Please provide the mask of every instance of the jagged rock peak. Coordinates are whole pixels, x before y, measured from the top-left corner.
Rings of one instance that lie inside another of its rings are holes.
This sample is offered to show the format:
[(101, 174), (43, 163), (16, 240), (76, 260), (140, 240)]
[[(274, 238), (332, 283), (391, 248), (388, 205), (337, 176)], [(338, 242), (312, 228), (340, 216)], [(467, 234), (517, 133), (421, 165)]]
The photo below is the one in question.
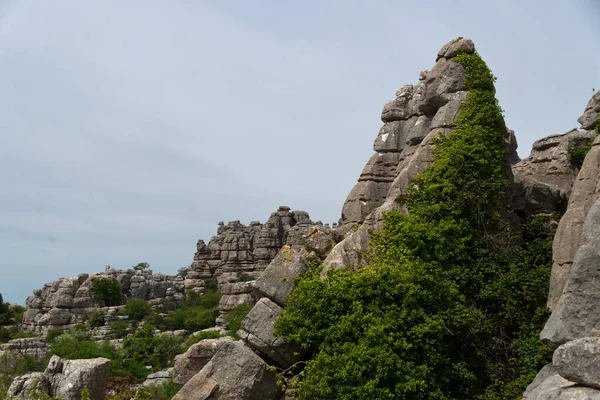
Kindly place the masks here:
[(470, 39), (461, 37), (457, 37), (446, 44), (441, 48), (437, 55), (436, 62), (442, 58), (449, 59), (453, 58), (461, 52), (471, 54), (475, 52), (475, 47), (473, 41)]
[[(415, 85), (406, 85), (396, 92), (396, 97), (384, 105), (381, 116), (384, 124), (374, 142), (373, 148), (375, 152), (364, 168), (357, 183), (348, 196), (342, 209), (342, 224), (362, 224), (372, 212), (382, 205), (391, 196), (404, 192), (399, 187), (404, 185), (404, 179), (409, 171), (408, 175), (413, 176), (423, 170), (430, 161), (430, 145), (432, 136), (448, 130), (458, 115), (462, 102), (466, 100), (467, 92), (465, 88), (466, 77), (463, 66), (450, 60), (460, 52), (474, 53), (475, 47), (471, 40), (459, 37), (444, 45), (438, 53), (435, 65), (429, 70), (423, 71), (419, 74), (419, 82)], [(418, 150), (426, 146), (426, 151)]]
[(585, 109), (583, 114), (579, 117), (577, 121), (581, 124), (583, 129), (590, 130), (594, 129), (598, 120), (600, 113), (600, 91), (597, 91), (592, 97), (589, 101)]

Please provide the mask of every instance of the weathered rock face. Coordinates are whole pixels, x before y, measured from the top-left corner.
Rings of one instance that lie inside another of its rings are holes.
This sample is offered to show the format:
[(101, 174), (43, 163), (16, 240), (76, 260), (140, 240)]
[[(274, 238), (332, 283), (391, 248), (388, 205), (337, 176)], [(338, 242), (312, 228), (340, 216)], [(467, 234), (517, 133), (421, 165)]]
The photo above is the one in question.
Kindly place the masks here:
[(9, 388), (9, 395), (24, 400), (30, 398), (28, 393), (37, 383), (39, 388), (52, 397), (60, 397), (64, 400), (81, 400), (81, 389), (87, 389), (91, 400), (103, 400), (107, 386), (110, 369), (110, 360), (103, 358), (80, 360), (63, 360), (53, 355), (44, 373), (32, 373), (16, 378)]
[[(526, 400), (549, 399), (600, 399), (600, 377), (597, 356), (600, 349), (600, 268), (600, 199), (600, 140), (597, 136), (586, 157), (573, 185), (566, 212), (560, 221), (553, 243), (553, 265), (548, 303), (553, 311), (541, 334), (542, 340), (555, 347), (559, 346), (554, 353), (552, 365), (544, 368), (528, 388), (524, 396)], [(565, 134), (588, 138), (596, 136), (596, 132), (591, 131), (599, 117), (600, 108), (599, 103), (600, 97), (597, 93), (587, 105), (584, 115), (578, 119), (583, 129)]]
[(168, 383), (173, 376), (173, 368), (168, 368), (168, 369), (156, 372), (147, 376), (145, 381), (142, 384), (143, 387), (157, 386), (163, 385)]
[[(568, 278), (561, 296), (555, 305), (552, 313), (541, 334), (542, 339), (551, 344), (557, 345), (583, 337), (600, 335), (600, 281), (600, 229), (600, 200), (598, 198), (591, 208), (585, 220), (580, 240), (580, 245), (574, 258), (574, 262), (569, 272)], [(557, 234), (555, 241), (559, 239)]]
[(593, 95), (593, 96), (588, 103), (585, 109), (583, 114), (579, 117), (577, 121), (581, 124), (583, 129), (589, 130), (593, 130), (598, 122), (598, 116), (600, 113), (600, 90)]
[(282, 368), (286, 368), (300, 360), (300, 349), (294, 346), (284, 342), (282, 338), (278, 337), (273, 334), (273, 325), (284, 309), (266, 297), (259, 300), (242, 322), (238, 335), (249, 347), (256, 351), (271, 364), (274, 364)]
[(216, 339), (205, 339), (193, 345), (183, 354), (176, 356), (173, 371), (173, 382), (184, 385), (186, 383), (207, 364), (216, 353), (224, 344), (232, 341), (232, 339), (227, 337)]
[(570, 149), (583, 147), (594, 140), (596, 134), (592, 131), (575, 129), (564, 134), (550, 136), (536, 141), (533, 145), (532, 151), (529, 157), (518, 162), (512, 168), (515, 186), (513, 203), (515, 211), (522, 216), (528, 216), (536, 213), (565, 212), (571, 193), (572, 188), (579, 170), (573, 163), (569, 153)]
[(241, 342), (237, 341), (230, 341), (222, 346), (208, 363), (203, 367), (201, 371), (192, 377), (173, 398), (173, 400), (275, 400), (282, 396), (281, 390), (277, 387), (275, 375), (264, 361)]
[(0, 357), (7, 352), (10, 352), (18, 356), (28, 355), (37, 358), (44, 357), (49, 350), (48, 344), (44, 338), (39, 338), (36, 337), (32, 338), (23, 338), (10, 340), (8, 343), (0, 344)]
[(596, 137), (593, 145), (586, 157), (572, 189), (566, 212), (559, 223), (553, 244), (553, 265), (548, 304), (550, 308), (554, 309), (565, 286), (577, 251), (581, 244), (580, 238), (584, 220), (592, 205), (600, 196), (600, 150), (600, 137)]
[(69, 329), (72, 325), (84, 322), (90, 311), (104, 306), (103, 302), (94, 298), (92, 291), (92, 282), (97, 279), (108, 278), (116, 280), (121, 288), (121, 295), (123, 303), (132, 298), (138, 298), (147, 300), (152, 304), (158, 304), (166, 300), (176, 304), (184, 298), (184, 282), (181, 277), (162, 274), (154, 274), (150, 271), (118, 270), (107, 267), (105, 272), (92, 275), (82, 274), (75, 278), (62, 278), (50, 283), (45, 284), (42, 289), (35, 289), (32, 296), (28, 297), (26, 303), (26, 310), (23, 321), (23, 326), (27, 329), (34, 330), (38, 332), (46, 332), (52, 329)]

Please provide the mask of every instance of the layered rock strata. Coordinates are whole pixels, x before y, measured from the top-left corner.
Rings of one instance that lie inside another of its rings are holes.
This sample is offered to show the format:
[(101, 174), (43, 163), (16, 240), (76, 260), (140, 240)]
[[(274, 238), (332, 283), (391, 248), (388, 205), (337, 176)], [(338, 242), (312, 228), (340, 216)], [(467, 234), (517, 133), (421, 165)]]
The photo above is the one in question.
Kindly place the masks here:
[[(120, 270), (107, 267), (104, 273), (98, 273), (93, 275), (81, 274), (75, 278), (62, 278), (50, 283), (46, 283), (43, 288), (34, 290), (33, 295), (26, 299), (26, 310), (23, 321), (24, 328), (40, 332), (46, 332), (53, 329), (68, 329), (75, 324), (85, 322), (90, 311), (103, 307), (104, 303), (93, 296), (92, 283), (95, 279), (106, 278), (113, 279), (119, 283), (121, 291), (121, 303), (124, 304), (128, 299), (135, 298), (147, 300), (153, 305), (157, 305), (167, 301), (176, 305), (183, 299), (185, 290), (183, 277), (161, 274), (154, 274), (150, 271)], [(106, 308), (107, 315), (116, 314), (113, 308)]]

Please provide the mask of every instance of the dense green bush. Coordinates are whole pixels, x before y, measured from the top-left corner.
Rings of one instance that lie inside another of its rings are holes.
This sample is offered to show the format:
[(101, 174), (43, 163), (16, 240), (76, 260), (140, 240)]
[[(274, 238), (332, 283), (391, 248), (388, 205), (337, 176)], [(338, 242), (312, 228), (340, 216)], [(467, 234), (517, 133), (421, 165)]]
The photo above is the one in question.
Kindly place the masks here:
[(190, 336), (186, 343), (187, 348), (188, 348), (204, 339), (217, 339), (221, 337), (221, 334), (217, 331), (212, 330), (210, 331), (202, 331), (197, 333), (192, 336)]
[(129, 299), (120, 313), (123, 315), (127, 315), (131, 320), (136, 321), (141, 321), (152, 312), (152, 307), (146, 300), (140, 299)]
[(550, 353), (537, 337), (545, 316), (545, 304), (550, 272), (552, 229), (543, 216), (525, 222), (520, 230), (505, 221), (510, 212), (506, 198), (508, 184), (504, 137), (506, 130), (501, 110), (494, 96), (494, 77), (478, 55), (461, 53), (453, 59), (466, 70), (468, 95), (451, 133), (435, 139), (434, 163), (413, 180), (406, 202), (409, 213), (391, 212), (386, 215), (382, 231), (373, 234), (369, 264), (356, 271), (332, 270), (321, 280), (319, 268), (314, 268), (304, 276), (288, 300), (288, 306), (276, 323), (276, 333), (312, 352), (313, 358), (307, 362), (299, 388), (299, 399), (517, 399), (539, 368), (549, 361)]
[(92, 281), (92, 291), (95, 298), (104, 302), (106, 306), (115, 306), (121, 304), (121, 296), (120, 285), (116, 280), (108, 278), (100, 278)]
[(231, 332), (228, 334), (236, 339), (239, 339), (237, 332), (240, 328), (243, 320), (253, 307), (253, 305), (240, 305), (227, 312), (225, 318), (226, 328)]
[(90, 327), (94, 328), (102, 326), (104, 326), (106, 313), (104, 310), (100, 309), (93, 309), (88, 315), (88, 320)]

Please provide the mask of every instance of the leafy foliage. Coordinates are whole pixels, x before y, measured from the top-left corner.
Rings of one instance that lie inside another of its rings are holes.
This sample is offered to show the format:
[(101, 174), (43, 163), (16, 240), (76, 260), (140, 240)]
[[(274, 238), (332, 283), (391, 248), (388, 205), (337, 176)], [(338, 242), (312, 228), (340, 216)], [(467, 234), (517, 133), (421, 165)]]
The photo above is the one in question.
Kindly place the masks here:
[(216, 339), (221, 337), (221, 334), (217, 331), (202, 331), (195, 334), (188, 339), (187, 344), (187, 348), (188, 348), (204, 339)]
[(118, 282), (114, 279), (106, 278), (100, 278), (92, 281), (92, 291), (95, 298), (103, 301), (106, 306), (115, 306), (121, 304), (121, 295), (120, 286)]
[(146, 262), (141, 262), (139, 263), (133, 267), (134, 270), (138, 270), (141, 271), (146, 270), (150, 268), (150, 265)]
[(592, 142), (585, 144), (586, 145), (570, 147), (568, 150), (572, 165), (580, 169), (583, 164), (585, 158), (592, 146)]
[(298, 391), (300, 399), (516, 399), (538, 369), (549, 360), (549, 350), (536, 338), (545, 316), (545, 304), (551, 261), (552, 225), (543, 216), (525, 222), (519, 231), (505, 221), (509, 211), (506, 199), (507, 179), (504, 136), (506, 129), (501, 110), (494, 96), (494, 77), (478, 55), (461, 53), (453, 59), (465, 68), (469, 92), (451, 133), (435, 139), (434, 163), (414, 180), (406, 200), (409, 215), (391, 211), (386, 216), (382, 231), (373, 235), (369, 265), (356, 271), (330, 270), (323, 281), (319, 268), (314, 268), (303, 277), (288, 300), (288, 306), (276, 323), (276, 333), (312, 352), (313, 358), (307, 362)]
[(227, 312), (226, 317), (225, 315), (226, 328), (231, 332), (228, 334), (236, 339), (239, 339), (236, 332), (240, 329), (242, 321), (254, 306), (250, 305), (240, 305)]
[(93, 309), (88, 315), (88, 321), (89, 323), (91, 328), (99, 327), (104, 325), (105, 321), (106, 312), (102, 309)]
[(152, 312), (152, 307), (146, 300), (140, 299), (129, 299), (120, 313), (127, 316), (134, 321), (141, 321)]

